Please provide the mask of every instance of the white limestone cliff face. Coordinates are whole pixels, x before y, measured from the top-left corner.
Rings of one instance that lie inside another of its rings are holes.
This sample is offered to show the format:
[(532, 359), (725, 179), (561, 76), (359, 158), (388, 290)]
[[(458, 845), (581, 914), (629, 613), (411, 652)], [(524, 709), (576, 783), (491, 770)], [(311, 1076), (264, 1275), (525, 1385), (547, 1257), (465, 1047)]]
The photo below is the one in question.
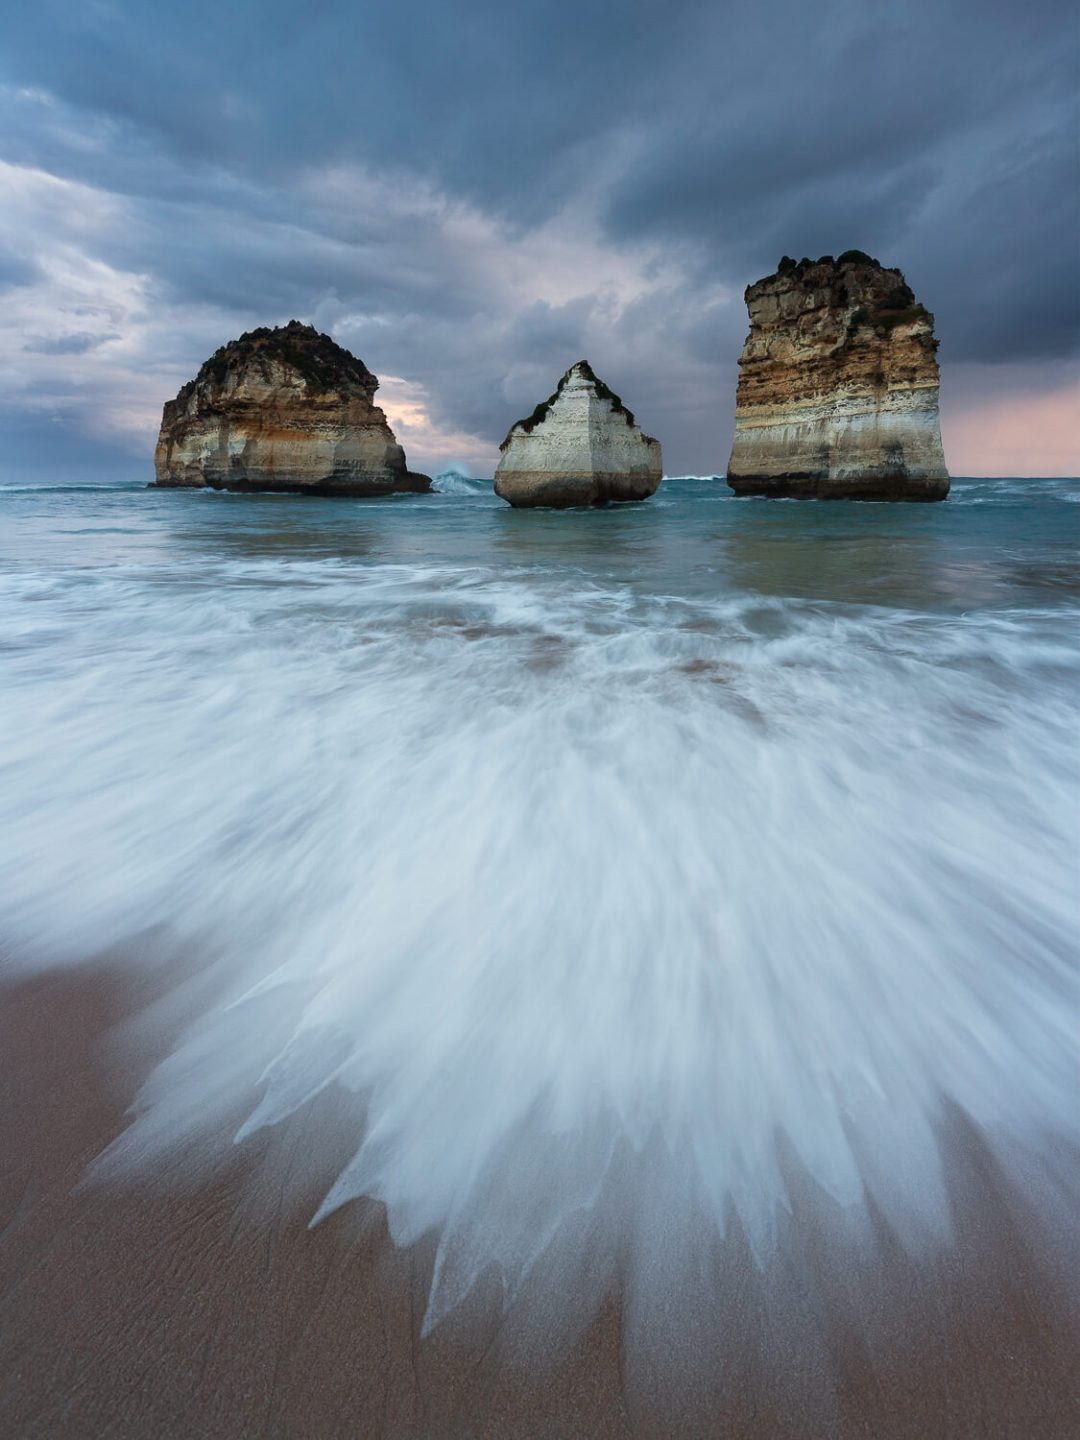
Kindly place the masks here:
[(401, 490), (426, 491), (432, 487), (429, 477), (409, 471), (403, 450), (373, 398), (379, 382), (356, 357), (310, 327), (294, 321), (284, 327), (252, 331), (219, 350), (165, 407), (155, 457), (156, 485), (163, 487), (209, 487), (234, 490), (280, 490), (336, 495), (375, 496)]
[(917, 302), (899, 270), (885, 268), (863, 253), (851, 250), (837, 259), (782, 261), (777, 273), (753, 284), (745, 291), (751, 326), (740, 360), (734, 441), (726, 481), (740, 495), (889, 500), (938, 500), (947, 497), (949, 485), (938, 420), (938, 368), (932, 315)]
[(574, 506), (645, 500), (656, 491), (663, 475), (660, 442), (644, 434), (624, 405), (593, 372), (585, 360), (567, 370), (554, 394), (526, 419), (516, 422), (504, 440), (495, 477), (495, 492), (513, 506)]

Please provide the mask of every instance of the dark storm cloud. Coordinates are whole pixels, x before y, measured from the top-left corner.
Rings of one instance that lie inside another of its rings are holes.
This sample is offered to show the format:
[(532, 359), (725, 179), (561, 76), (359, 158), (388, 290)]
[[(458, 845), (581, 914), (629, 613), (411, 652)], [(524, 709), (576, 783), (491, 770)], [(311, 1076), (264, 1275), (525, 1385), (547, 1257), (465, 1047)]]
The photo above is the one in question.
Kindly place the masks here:
[(693, 29), (699, 5), (672, 0), (659, 27), (651, 8), (572, 0), (521, 7), (481, 0), (450, 6), (435, 0), (355, 5), (254, 0), (223, 6), (216, 0), (196, 0), (181, 7), (147, 6), (136, 0), (75, 6), (67, 0), (45, 0), (41, 6), (15, 15), (8, 26), (9, 78), (42, 87), (79, 107), (152, 135), (179, 156), (235, 166), (250, 174), (278, 175), (318, 154), (327, 160), (350, 158), (409, 166), (446, 181), (461, 194), (535, 214), (554, 202), (573, 171), (588, 168), (587, 143), (631, 114), (647, 114), (653, 100), (637, 80), (643, 64), (675, 51)]
[[(381, 371), (420, 385), (434, 424), (494, 444), (530, 397), (540, 398), (570, 361), (585, 353), (666, 438), (673, 468), (715, 470), (723, 465), (745, 318), (740, 291), (786, 253), (818, 255), (858, 246), (901, 268), (937, 317), (944, 364), (1040, 361), (1076, 350), (1076, 21), (1071, 6), (1052, 0), (917, 0), (903, 7), (856, 0), (746, 4), (675, 0), (663, 7), (579, 0), (517, 5), (478, 0), (348, 5), (269, 0), (158, 6), (127, 0), (43, 0), (8, 17), (0, 70), (1, 159), (72, 183), (70, 190), (34, 192), (33, 222), (54, 250), (40, 304), (60, 294), (53, 325), (29, 325), (22, 341), (42, 355), (147, 367), (111, 338), (143, 325), (143, 353), (168, 339), (161, 386), (171, 389), (211, 348), (242, 328), (297, 316), (320, 323)], [(0, 270), (0, 286), (29, 287), (44, 262), (30, 233)], [(101, 295), (70, 295), (72, 248), (93, 268)]]
[(790, 14), (791, 27), (778, 47), (762, 46), (755, 65), (741, 35), (736, 54), (760, 82), (721, 85), (703, 119), (695, 97), (661, 121), (636, 169), (615, 185), (608, 218), (612, 233), (626, 237), (665, 233), (701, 243), (704, 264), (728, 276), (739, 270), (749, 280), (771, 271), (781, 253), (815, 256), (857, 246), (903, 268), (937, 314), (948, 357), (987, 360), (1059, 354), (1077, 344), (1076, 26), (1069, 7), (1050, 3), (1029, 5), (806, 6)]

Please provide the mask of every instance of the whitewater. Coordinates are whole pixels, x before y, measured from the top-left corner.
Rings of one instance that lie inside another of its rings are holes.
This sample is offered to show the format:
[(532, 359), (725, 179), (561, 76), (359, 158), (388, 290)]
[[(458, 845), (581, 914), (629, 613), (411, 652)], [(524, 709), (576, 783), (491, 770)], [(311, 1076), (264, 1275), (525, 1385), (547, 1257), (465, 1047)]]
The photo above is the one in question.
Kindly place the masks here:
[(0, 961), (9, 980), (60, 967), (119, 967), (154, 978), (146, 1034), (170, 1034), (123, 1134), (88, 1175), (146, 1184), (174, 1152), (204, 1167), (333, 1090), (350, 1158), (329, 1177), (311, 1223), (362, 1195), (383, 1201), (395, 1242), (439, 1237), (426, 1327), (450, 1318), (487, 1268), (496, 1267), (508, 1314), (543, 1274), (551, 1304), (588, 1315), (616, 1277), (629, 1287), (628, 1321), (659, 1315), (673, 1292), (698, 1286), (710, 1236), (739, 1230), (760, 1267), (769, 1267), (799, 1183), (813, 1185), (854, 1247), (881, 1221), (911, 1254), (950, 1245), (948, 1124), (963, 1115), (1039, 1214), (1067, 1215), (1076, 1180), (1078, 833), (1077, 487), (1066, 481), (959, 481), (943, 506), (823, 505), (733, 499), (718, 478), (671, 479), (647, 505), (577, 513), (511, 512), (482, 482), (451, 474), (433, 495), (370, 501), (148, 492), (132, 487), (6, 487), (0, 495)]

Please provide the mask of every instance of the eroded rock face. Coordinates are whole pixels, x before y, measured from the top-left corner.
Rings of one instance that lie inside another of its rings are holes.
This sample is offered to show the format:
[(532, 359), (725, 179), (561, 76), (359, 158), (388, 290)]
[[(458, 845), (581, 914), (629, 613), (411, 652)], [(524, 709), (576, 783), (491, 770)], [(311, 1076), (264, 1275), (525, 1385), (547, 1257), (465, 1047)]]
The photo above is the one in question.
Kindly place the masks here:
[(751, 327), (740, 360), (734, 442), (726, 479), (736, 494), (880, 500), (941, 500), (950, 488), (940, 436), (938, 409), (939, 374), (932, 315), (916, 300), (899, 269), (887, 269), (859, 251), (848, 251), (837, 260), (782, 260), (778, 272), (748, 287), (745, 293)]
[(513, 425), (501, 447), (501, 458), (495, 474), (495, 492), (513, 506), (574, 506), (643, 500), (654, 494), (663, 476), (660, 442), (643, 434), (623, 402), (596, 376), (586, 361), (580, 361), (566, 372), (553, 395), (529, 416)]
[(155, 455), (156, 485), (170, 487), (210, 487), (234, 490), (280, 490), (335, 495), (374, 496), (397, 491), (427, 491), (432, 487), (429, 477), (408, 471), (405, 454), (373, 398), (379, 382), (362, 362), (312, 327), (293, 321), (283, 327), (251, 331), (218, 351), (165, 407)]

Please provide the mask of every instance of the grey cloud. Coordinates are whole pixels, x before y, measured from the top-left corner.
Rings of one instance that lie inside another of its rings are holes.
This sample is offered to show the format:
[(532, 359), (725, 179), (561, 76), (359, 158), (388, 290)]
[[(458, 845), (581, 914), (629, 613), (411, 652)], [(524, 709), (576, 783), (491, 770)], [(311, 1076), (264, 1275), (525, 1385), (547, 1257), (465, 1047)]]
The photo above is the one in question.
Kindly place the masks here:
[(7, 484), (70, 483), (73, 477), (88, 483), (128, 482), (148, 478), (145, 458), (132, 454), (131, 447), (99, 439), (91, 439), (73, 418), (58, 413), (24, 412), (0, 402), (0, 434), (4, 438), (0, 450), (0, 482)]
[(0, 249), (0, 291), (11, 289), (31, 284), (37, 279), (40, 272), (37, 263), (30, 258)]
[(114, 336), (108, 336), (87, 332), (77, 332), (54, 337), (29, 336), (23, 346), (25, 352), (47, 355), (80, 355), (95, 349)]

